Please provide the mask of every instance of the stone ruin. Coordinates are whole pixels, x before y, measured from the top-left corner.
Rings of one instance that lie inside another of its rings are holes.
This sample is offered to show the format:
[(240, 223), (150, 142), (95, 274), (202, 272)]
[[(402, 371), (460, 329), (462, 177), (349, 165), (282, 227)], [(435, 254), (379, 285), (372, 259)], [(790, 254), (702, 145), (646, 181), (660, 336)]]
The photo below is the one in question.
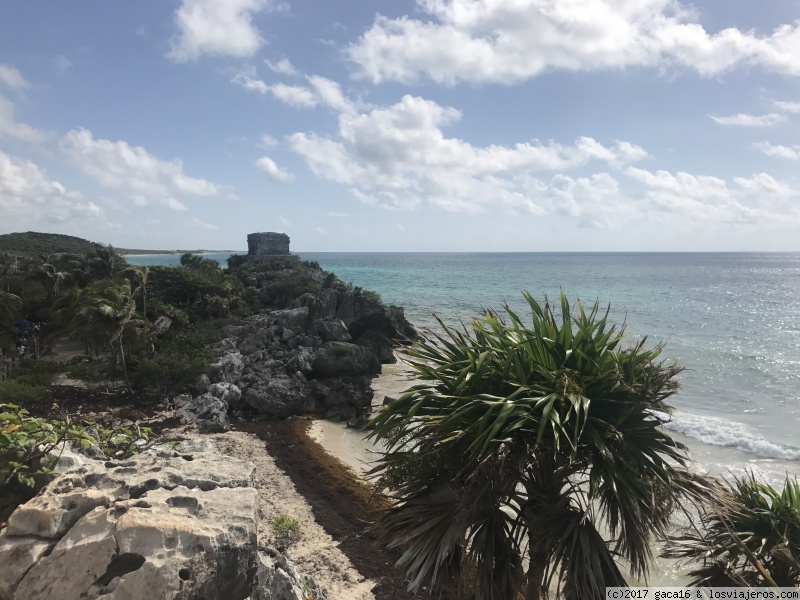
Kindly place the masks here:
[(298, 259), (299, 257), (290, 253), (290, 240), (289, 236), (283, 233), (269, 232), (252, 233), (247, 235), (248, 245), (248, 254), (242, 258), (249, 260), (253, 260), (275, 258), (293, 258)]

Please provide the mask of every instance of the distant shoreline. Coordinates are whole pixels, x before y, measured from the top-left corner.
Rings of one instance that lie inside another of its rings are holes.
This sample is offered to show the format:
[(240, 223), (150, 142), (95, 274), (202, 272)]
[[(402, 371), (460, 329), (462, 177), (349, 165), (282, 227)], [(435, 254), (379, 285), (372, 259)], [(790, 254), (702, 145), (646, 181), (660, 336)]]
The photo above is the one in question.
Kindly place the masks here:
[(191, 254), (200, 255), (226, 253), (247, 253), (247, 251), (239, 250), (178, 250), (174, 251), (170, 250), (156, 250), (136, 251), (118, 250), (118, 253), (122, 256), (153, 256), (174, 255)]

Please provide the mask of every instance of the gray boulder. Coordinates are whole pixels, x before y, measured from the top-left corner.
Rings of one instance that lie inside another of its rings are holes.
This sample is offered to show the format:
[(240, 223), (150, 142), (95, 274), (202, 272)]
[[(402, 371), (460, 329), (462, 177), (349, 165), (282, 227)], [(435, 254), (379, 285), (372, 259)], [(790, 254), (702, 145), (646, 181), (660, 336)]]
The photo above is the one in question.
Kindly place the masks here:
[(314, 351), (313, 368), (313, 376), (319, 377), (344, 376), (366, 374), (380, 374), (381, 367), (376, 355), (367, 349), (353, 344), (342, 342), (327, 342)]
[(355, 342), (358, 345), (366, 348), (376, 355), (382, 364), (395, 363), (397, 359), (394, 354), (393, 343), (387, 336), (380, 332), (375, 330), (368, 330), (359, 337)]
[(314, 353), (310, 348), (304, 347), (297, 348), (297, 350), (286, 363), (286, 370), (289, 372), (293, 372), (300, 371), (303, 375), (307, 376), (311, 374), (313, 370), (313, 363)]
[(312, 577), (301, 574), (290, 558), (283, 554), (277, 554), (274, 558), (264, 552), (259, 552), (257, 559), (256, 585), (249, 600), (327, 600), (322, 591)]
[(230, 407), (236, 407), (240, 402), (242, 393), (238, 386), (234, 384), (225, 382), (220, 382), (209, 385), (207, 392), (216, 398), (220, 399)]
[(211, 378), (217, 382), (221, 382), (236, 383), (243, 373), (245, 366), (242, 360), (241, 353), (230, 353), (223, 356), (211, 363), (213, 373)]
[(314, 401), (305, 382), (295, 378), (282, 377), (265, 380), (257, 380), (242, 394), (242, 400), (260, 414), (278, 418), (286, 418), (292, 416), (301, 415), (312, 411), (316, 408)]
[(351, 342), (351, 337), (346, 326), (342, 320), (332, 317), (327, 317), (322, 319), (318, 319), (315, 324), (316, 332), (324, 342), (330, 341)]
[(230, 424), (227, 413), (229, 408), (228, 403), (209, 392), (199, 396), (184, 404), (179, 408), (178, 413), (184, 420), (196, 423), (200, 431), (204, 433), (217, 433), (230, 430)]
[(370, 384), (371, 380), (370, 375), (363, 376), (335, 377), (314, 380), (316, 396), (321, 405), (326, 409), (341, 405), (351, 405), (358, 415), (370, 411), (373, 394), (373, 390)]

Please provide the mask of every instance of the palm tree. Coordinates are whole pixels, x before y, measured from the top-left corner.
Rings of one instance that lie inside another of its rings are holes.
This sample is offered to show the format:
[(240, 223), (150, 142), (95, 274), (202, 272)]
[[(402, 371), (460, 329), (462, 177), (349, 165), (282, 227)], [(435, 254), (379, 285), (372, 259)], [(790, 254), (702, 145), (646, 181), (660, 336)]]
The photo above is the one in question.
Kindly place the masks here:
[(490, 310), (458, 331), (438, 321), (444, 331), (412, 346), (410, 365), (422, 382), (385, 407), (371, 420), (371, 436), (387, 445), (372, 475), (395, 502), (376, 525), (391, 545), (404, 549), (398, 564), (406, 569), (412, 591), (430, 583), (434, 588), (471, 578), (477, 600), (526, 598), (536, 600), (554, 584), (564, 598), (603, 599), (606, 587), (627, 585), (616, 560), (623, 559), (634, 576), (645, 576), (652, 557), (651, 541), (666, 532), (674, 507), (703, 495), (704, 485), (688, 471), (685, 448), (670, 438), (661, 427), (670, 409), (664, 401), (676, 391), (680, 367), (660, 361), (661, 345), (646, 350), (644, 340), (622, 349), (623, 328), (610, 325), (596, 303), (587, 313), (579, 301), (576, 316), (562, 292), (559, 316), (524, 293), (532, 314), (529, 327), (506, 305), (504, 319)]
[(76, 294), (72, 317), (69, 329), (81, 331), (88, 351), (94, 349), (96, 353), (100, 347), (108, 345), (112, 354), (112, 368), (120, 363), (127, 388), (131, 391), (125, 355), (125, 343), (136, 339), (144, 326), (144, 320), (136, 311), (136, 306), (131, 289), (130, 282), (124, 279), (116, 280), (105, 279), (91, 284)]
[(69, 272), (61, 270), (54, 259), (49, 258), (49, 260), (40, 264), (34, 273), (34, 277), (40, 280), (44, 285), (47, 295), (48, 306), (52, 306), (59, 293), (62, 282), (69, 277)]
[(669, 558), (687, 559), (695, 568), (690, 572), (694, 585), (729, 587), (733, 586), (754, 587), (800, 587), (800, 483), (787, 477), (783, 490), (779, 492), (769, 485), (756, 480), (752, 472), (729, 482), (715, 493), (713, 501), (705, 504), (696, 525), (680, 536), (673, 537), (663, 556)]
[(145, 266), (130, 265), (123, 273), (129, 280), (134, 289), (133, 292), (134, 297), (142, 297), (142, 314), (145, 319), (147, 318), (147, 282), (149, 274), (149, 267)]
[(96, 276), (101, 279), (113, 279), (127, 264), (124, 258), (115, 251), (113, 247), (109, 244), (108, 246), (97, 246), (93, 254), (89, 256), (89, 261)]
[(0, 252), (0, 276), (4, 286), (4, 292), (9, 293), (10, 291), (11, 275), (15, 273), (17, 269), (17, 258), (7, 252)]

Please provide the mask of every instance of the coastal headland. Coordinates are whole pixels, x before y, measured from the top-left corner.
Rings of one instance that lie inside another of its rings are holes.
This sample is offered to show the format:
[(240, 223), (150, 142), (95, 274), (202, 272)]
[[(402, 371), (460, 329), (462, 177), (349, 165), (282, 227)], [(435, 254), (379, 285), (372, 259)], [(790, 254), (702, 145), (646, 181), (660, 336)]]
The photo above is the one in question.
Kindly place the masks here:
[[(308, 584), (315, 598), (408, 598), (402, 574), (393, 567), (399, 555), (377, 544), (367, 527), (383, 507), (369, 486), (307, 435), (310, 418), (329, 418), (360, 426), (372, 409), (372, 380), (385, 364), (395, 361), (394, 347), (411, 342), (417, 334), (399, 307), (385, 306), (376, 294), (357, 288), (289, 254), (287, 236), (256, 234), (247, 256), (233, 257), (226, 273), (200, 256), (186, 258), (178, 268), (157, 267), (135, 274), (112, 249), (96, 247), (84, 256), (88, 275), (83, 282), (70, 275), (59, 291), (35, 301), (22, 293), (46, 263), (57, 273), (78, 262), (79, 253), (64, 252), (45, 263), (26, 252), (7, 275), (8, 290), (21, 292), (14, 330), (24, 321), (36, 322), (41, 354), (22, 356), (9, 370), (6, 388), (33, 369), (51, 380), (36, 402), (5, 395), (3, 403), (15, 400), (37, 418), (60, 418), (65, 410), (75, 424), (86, 422), (91, 431), (128, 431), (142, 450), (126, 461), (106, 445), (93, 443), (88, 456), (65, 451), (51, 476), (38, 479), (31, 491), (42, 490), (37, 497), (13, 510), (7, 493), (0, 543), (0, 561), (9, 566), (0, 575), (0, 598), (41, 598), (47, 589), (61, 598), (125, 595), (150, 581), (171, 598), (193, 598), (198, 593), (214, 594), (222, 575), (242, 581), (229, 591), (237, 598), (307, 598)], [(245, 519), (255, 508), (258, 516), (239, 538), (196, 538), (204, 558), (179, 546), (134, 542), (160, 518), (167, 529), (210, 525), (202, 515), (231, 513), (223, 519)], [(69, 301), (80, 303), (129, 302), (128, 323), (136, 319), (137, 336), (123, 329), (116, 346), (112, 335), (105, 344), (85, 337), (88, 323), (77, 317), (62, 318)], [(290, 548), (267, 548), (277, 541), (269, 523), (281, 515), (301, 521), (302, 539)], [(229, 453), (248, 464), (273, 464), (256, 468), (250, 479), (219, 472), (213, 452)], [(270, 496), (273, 483), (286, 475), (289, 479), (280, 488), (297, 490), (278, 499)], [(111, 547), (93, 545), (101, 520)], [(166, 479), (147, 474), (169, 468), (176, 471)], [(150, 331), (149, 344), (139, 346), (139, 332)], [(15, 483), (16, 499), (25, 500), (25, 487)], [(95, 553), (82, 576), (83, 558)], [(228, 489), (235, 501), (222, 499), (222, 488)], [(30, 340), (32, 330), (14, 334)], [(88, 301), (90, 290), (104, 298)], [(230, 477), (232, 483), (204, 483)], [(137, 518), (119, 521), (122, 512)], [(54, 523), (41, 531), (40, 522)]]

